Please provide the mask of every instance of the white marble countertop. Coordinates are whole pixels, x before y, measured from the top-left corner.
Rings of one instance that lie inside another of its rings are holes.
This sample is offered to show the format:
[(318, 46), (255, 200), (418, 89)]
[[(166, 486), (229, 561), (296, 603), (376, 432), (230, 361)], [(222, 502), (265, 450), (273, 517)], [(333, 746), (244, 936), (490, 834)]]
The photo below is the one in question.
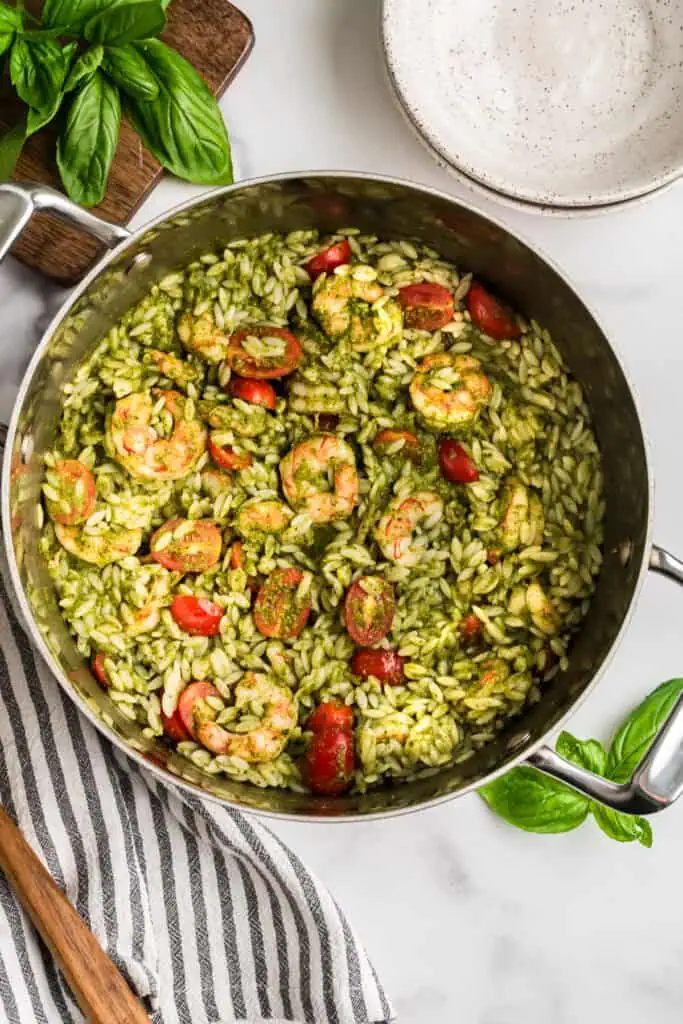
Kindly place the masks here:
[[(544, 837), (520, 833), (494, 819), (477, 796), (468, 796), (429, 812), (358, 826), (278, 824), (275, 829), (326, 881), (362, 935), (404, 1024), (574, 1024), (599, 1021), (679, 1023), (683, 1005), (683, 936), (679, 878), (683, 852), (683, 805), (665, 812), (654, 821), (654, 849), (612, 843), (589, 822), (574, 834)], [(289, 170), (338, 168), (382, 172), (437, 186), (463, 197), (467, 193), (424, 152), (395, 108), (385, 81), (378, 37), (378, 0), (242, 0), (241, 6), (254, 20), (257, 47), (222, 103), (232, 135), (240, 177)], [(683, 556), (682, 412), (683, 408), (683, 290), (680, 283), (683, 228), (683, 183), (651, 201), (620, 214), (569, 221), (531, 217), (469, 195), (469, 199), (542, 247), (564, 267), (607, 327), (634, 380), (651, 446), (656, 482), (655, 539)], [(631, 628), (601, 685), (571, 722), (575, 734), (606, 739), (617, 722), (650, 688), (683, 670), (683, 594), (665, 579), (647, 579)], [(0, 269), (0, 305), (4, 313), (0, 416), (5, 419), (42, 310), (56, 290), (11, 260)], [(138, 224), (196, 190), (168, 181), (157, 189), (136, 219)]]

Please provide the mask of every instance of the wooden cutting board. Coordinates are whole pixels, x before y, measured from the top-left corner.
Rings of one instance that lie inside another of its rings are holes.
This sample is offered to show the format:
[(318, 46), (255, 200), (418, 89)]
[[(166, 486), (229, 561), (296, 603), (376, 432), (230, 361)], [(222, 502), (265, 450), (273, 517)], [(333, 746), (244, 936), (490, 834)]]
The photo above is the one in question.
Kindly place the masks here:
[[(173, 0), (168, 11), (168, 24), (162, 38), (187, 58), (202, 75), (215, 95), (221, 95), (250, 52), (254, 37), (252, 25), (246, 16), (225, 0)], [(76, 284), (104, 250), (100, 243), (42, 213), (36, 216), (11, 252), (23, 262), (65, 285)], [(117, 224), (125, 224), (159, 180), (163, 172), (159, 164), (145, 149), (125, 120), (121, 126), (119, 147), (112, 168), (105, 200), (92, 211)], [(56, 132), (48, 127), (30, 139), (18, 163), (15, 180), (41, 182), (62, 190), (55, 161)], [(20, 118), (21, 106), (9, 100), (0, 89), (0, 135)]]

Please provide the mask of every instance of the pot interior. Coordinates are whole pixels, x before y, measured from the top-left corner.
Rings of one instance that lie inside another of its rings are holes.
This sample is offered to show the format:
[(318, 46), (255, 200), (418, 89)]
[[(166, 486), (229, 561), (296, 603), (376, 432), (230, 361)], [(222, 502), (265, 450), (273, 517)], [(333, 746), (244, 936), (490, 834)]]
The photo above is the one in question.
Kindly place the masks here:
[[(15, 574), (42, 640), (42, 650), (56, 675), (83, 708), (110, 736), (124, 741), (165, 775), (230, 804), (276, 814), (344, 818), (413, 808), (479, 784), (489, 773), (518, 758), (563, 718), (591, 683), (611, 649), (630, 609), (645, 554), (649, 508), (649, 482), (643, 437), (633, 398), (619, 363), (599, 325), (564, 279), (531, 249), (500, 226), (454, 200), (402, 183), (349, 175), (314, 175), (264, 181), (211, 194), (144, 231), (87, 278), (67, 314), (44, 340), (26, 376), (10, 431), (13, 446), (5, 461), (4, 498), (5, 528), (9, 496)], [(53, 446), (59, 415), (59, 392), (87, 351), (150, 286), (170, 271), (181, 268), (202, 252), (244, 236), (314, 227), (327, 231), (351, 224), (383, 237), (421, 241), (485, 281), (516, 308), (548, 328), (586, 394), (603, 457), (606, 501), (604, 564), (589, 614), (572, 646), (569, 669), (548, 684), (539, 702), (507, 725), (497, 739), (464, 763), (432, 772), (421, 778), (334, 800), (257, 787), (206, 774), (159, 742), (143, 738), (140, 728), (122, 716), (92, 676), (59, 614), (51, 581), (37, 551), (36, 509), (40, 502), (41, 454)]]

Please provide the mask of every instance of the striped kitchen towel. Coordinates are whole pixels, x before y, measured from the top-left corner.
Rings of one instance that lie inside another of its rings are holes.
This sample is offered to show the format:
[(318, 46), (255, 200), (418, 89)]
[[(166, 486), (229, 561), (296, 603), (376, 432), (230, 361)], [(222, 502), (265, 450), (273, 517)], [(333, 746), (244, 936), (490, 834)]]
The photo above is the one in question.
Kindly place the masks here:
[[(367, 1024), (392, 1020), (392, 1012), (372, 967), (347, 921), (329, 894), (286, 847), (254, 817), (217, 807), (162, 785), (114, 747), (81, 715), (31, 648), (0, 585), (0, 796), (2, 803), (139, 996), (144, 999), (154, 1024), (266, 1024)], [(9, 1024), (52, 1024), (84, 1020), (66, 985), (0, 874), (0, 1015)]]

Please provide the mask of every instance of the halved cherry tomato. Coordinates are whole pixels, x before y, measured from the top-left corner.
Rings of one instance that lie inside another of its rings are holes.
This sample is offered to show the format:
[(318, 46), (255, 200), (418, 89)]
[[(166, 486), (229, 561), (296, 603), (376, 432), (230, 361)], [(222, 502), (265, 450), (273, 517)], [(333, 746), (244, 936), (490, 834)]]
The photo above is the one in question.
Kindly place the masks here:
[(466, 305), (475, 326), (496, 340), (511, 339), (518, 338), (522, 331), (511, 313), (479, 283), (473, 280), (466, 298)]
[(91, 665), (92, 670), (99, 683), (104, 687), (108, 689), (111, 685), (107, 675), (104, 663), (106, 657), (105, 653), (100, 651), (96, 653), (92, 660)]
[(353, 711), (349, 706), (333, 702), (324, 702), (319, 705), (309, 717), (306, 723), (306, 728), (315, 733), (320, 733), (328, 730), (353, 731), (354, 717)]
[(446, 479), (455, 483), (472, 483), (478, 480), (480, 475), (478, 470), (462, 445), (453, 439), (448, 438), (441, 441), (438, 448), (438, 460), (442, 475)]
[(352, 255), (351, 247), (347, 239), (339, 242), (322, 249), (307, 261), (305, 268), (314, 281), (321, 273), (331, 273), (336, 267), (350, 263)]
[(425, 282), (405, 286), (399, 289), (398, 297), (404, 313), (404, 322), (407, 327), (430, 331), (439, 330), (452, 320), (454, 312), (454, 302), (452, 293), (445, 286), (435, 283)]
[(194, 705), (199, 700), (211, 696), (220, 697), (220, 693), (210, 681), (191, 681), (180, 696), (177, 707), (177, 713), (182, 723), (192, 738), (196, 738), (194, 719)]
[(360, 577), (347, 590), (344, 605), (344, 617), (347, 630), (354, 642), (363, 647), (371, 647), (384, 638), (390, 630), (396, 608), (396, 603), (393, 588), (389, 582), (377, 576)]
[(230, 568), (234, 570), (244, 568), (244, 555), (242, 542), (238, 540), (233, 543), (230, 553)]
[[(51, 471), (59, 477), (58, 491), (60, 496), (58, 502), (46, 497), (47, 510), (51, 519), (61, 525), (70, 526), (84, 523), (95, 510), (96, 500), (96, 484), (94, 476), (88, 468), (78, 460), (58, 460)], [(68, 509), (61, 504), (66, 503)]]
[(470, 641), (479, 635), (481, 631), (481, 620), (474, 614), (470, 614), (464, 618), (460, 624), (461, 634), (465, 641)]
[[(232, 371), (245, 378), (266, 379), (279, 378), (292, 373), (299, 365), (303, 358), (303, 349), (297, 338), (286, 329), (268, 324), (257, 324), (236, 332), (230, 337), (227, 353), (227, 361)], [(244, 347), (244, 342), (248, 337), (281, 339), (285, 342), (284, 351), (278, 354), (259, 357), (250, 354)]]
[(165, 733), (172, 741), (177, 743), (191, 740), (192, 736), (186, 727), (180, 715), (178, 707), (171, 717), (167, 716), (161, 711), (161, 721)]
[(150, 542), (150, 552), (152, 559), (170, 571), (202, 573), (212, 567), (220, 560), (222, 537), (220, 530), (216, 524), (207, 520), (192, 520), (177, 518), (168, 521), (153, 533)]
[(293, 639), (301, 633), (307, 621), (311, 608), (310, 602), (306, 597), (302, 599), (297, 597), (298, 588), (304, 578), (304, 572), (293, 567), (274, 570), (268, 577), (260, 588), (254, 607), (254, 622), (260, 633), (266, 636), (282, 639)]
[(254, 405), (262, 406), (272, 411), (276, 409), (277, 397), (274, 387), (263, 380), (257, 380), (238, 377), (232, 377), (228, 386), (229, 393), (234, 397)]
[(248, 468), (252, 463), (252, 456), (248, 453), (238, 453), (228, 446), (222, 447), (215, 444), (212, 439), (209, 439), (208, 446), (209, 452), (212, 458), (217, 465), (224, 469), (237, 471)]
[(204, 636), (209, 637), (218, 635), (223, 614), (223, 609), (210, 600), (189, 595), (181, 595), (174, 598), (171, 604), (171, 614), (175, 621), (183, 631), (191, 635)]
[(399, 685), (403, 679), (403, 671), (406, 658), (399, 655), (395, 650), (371, 650), (359, 649), (354, 653), (351, 663), (351, 669), (354, 674), (364, 678), (372, 676), (389, 685)]
[(395, 453), (398, 456), (404, 455), (413, 462), (420, 463), (422, 456), (422, 447), (417, 437), (409, 431), (401, 431), (389, 429), (385, 429), (378, 432), (373, 441), (373, 448), (380, 454), (386, 454), (388, 448), (398, 441), (404, 441), (402, 448)]
[(304, 765), (304, 777), (310, 789), (315, 793), (326, 795), (340, 795), (348, 789), (352, 781), (355, 764), (353, 735), (347, 730), (328, 729), (315, 735), (307, 752)]

